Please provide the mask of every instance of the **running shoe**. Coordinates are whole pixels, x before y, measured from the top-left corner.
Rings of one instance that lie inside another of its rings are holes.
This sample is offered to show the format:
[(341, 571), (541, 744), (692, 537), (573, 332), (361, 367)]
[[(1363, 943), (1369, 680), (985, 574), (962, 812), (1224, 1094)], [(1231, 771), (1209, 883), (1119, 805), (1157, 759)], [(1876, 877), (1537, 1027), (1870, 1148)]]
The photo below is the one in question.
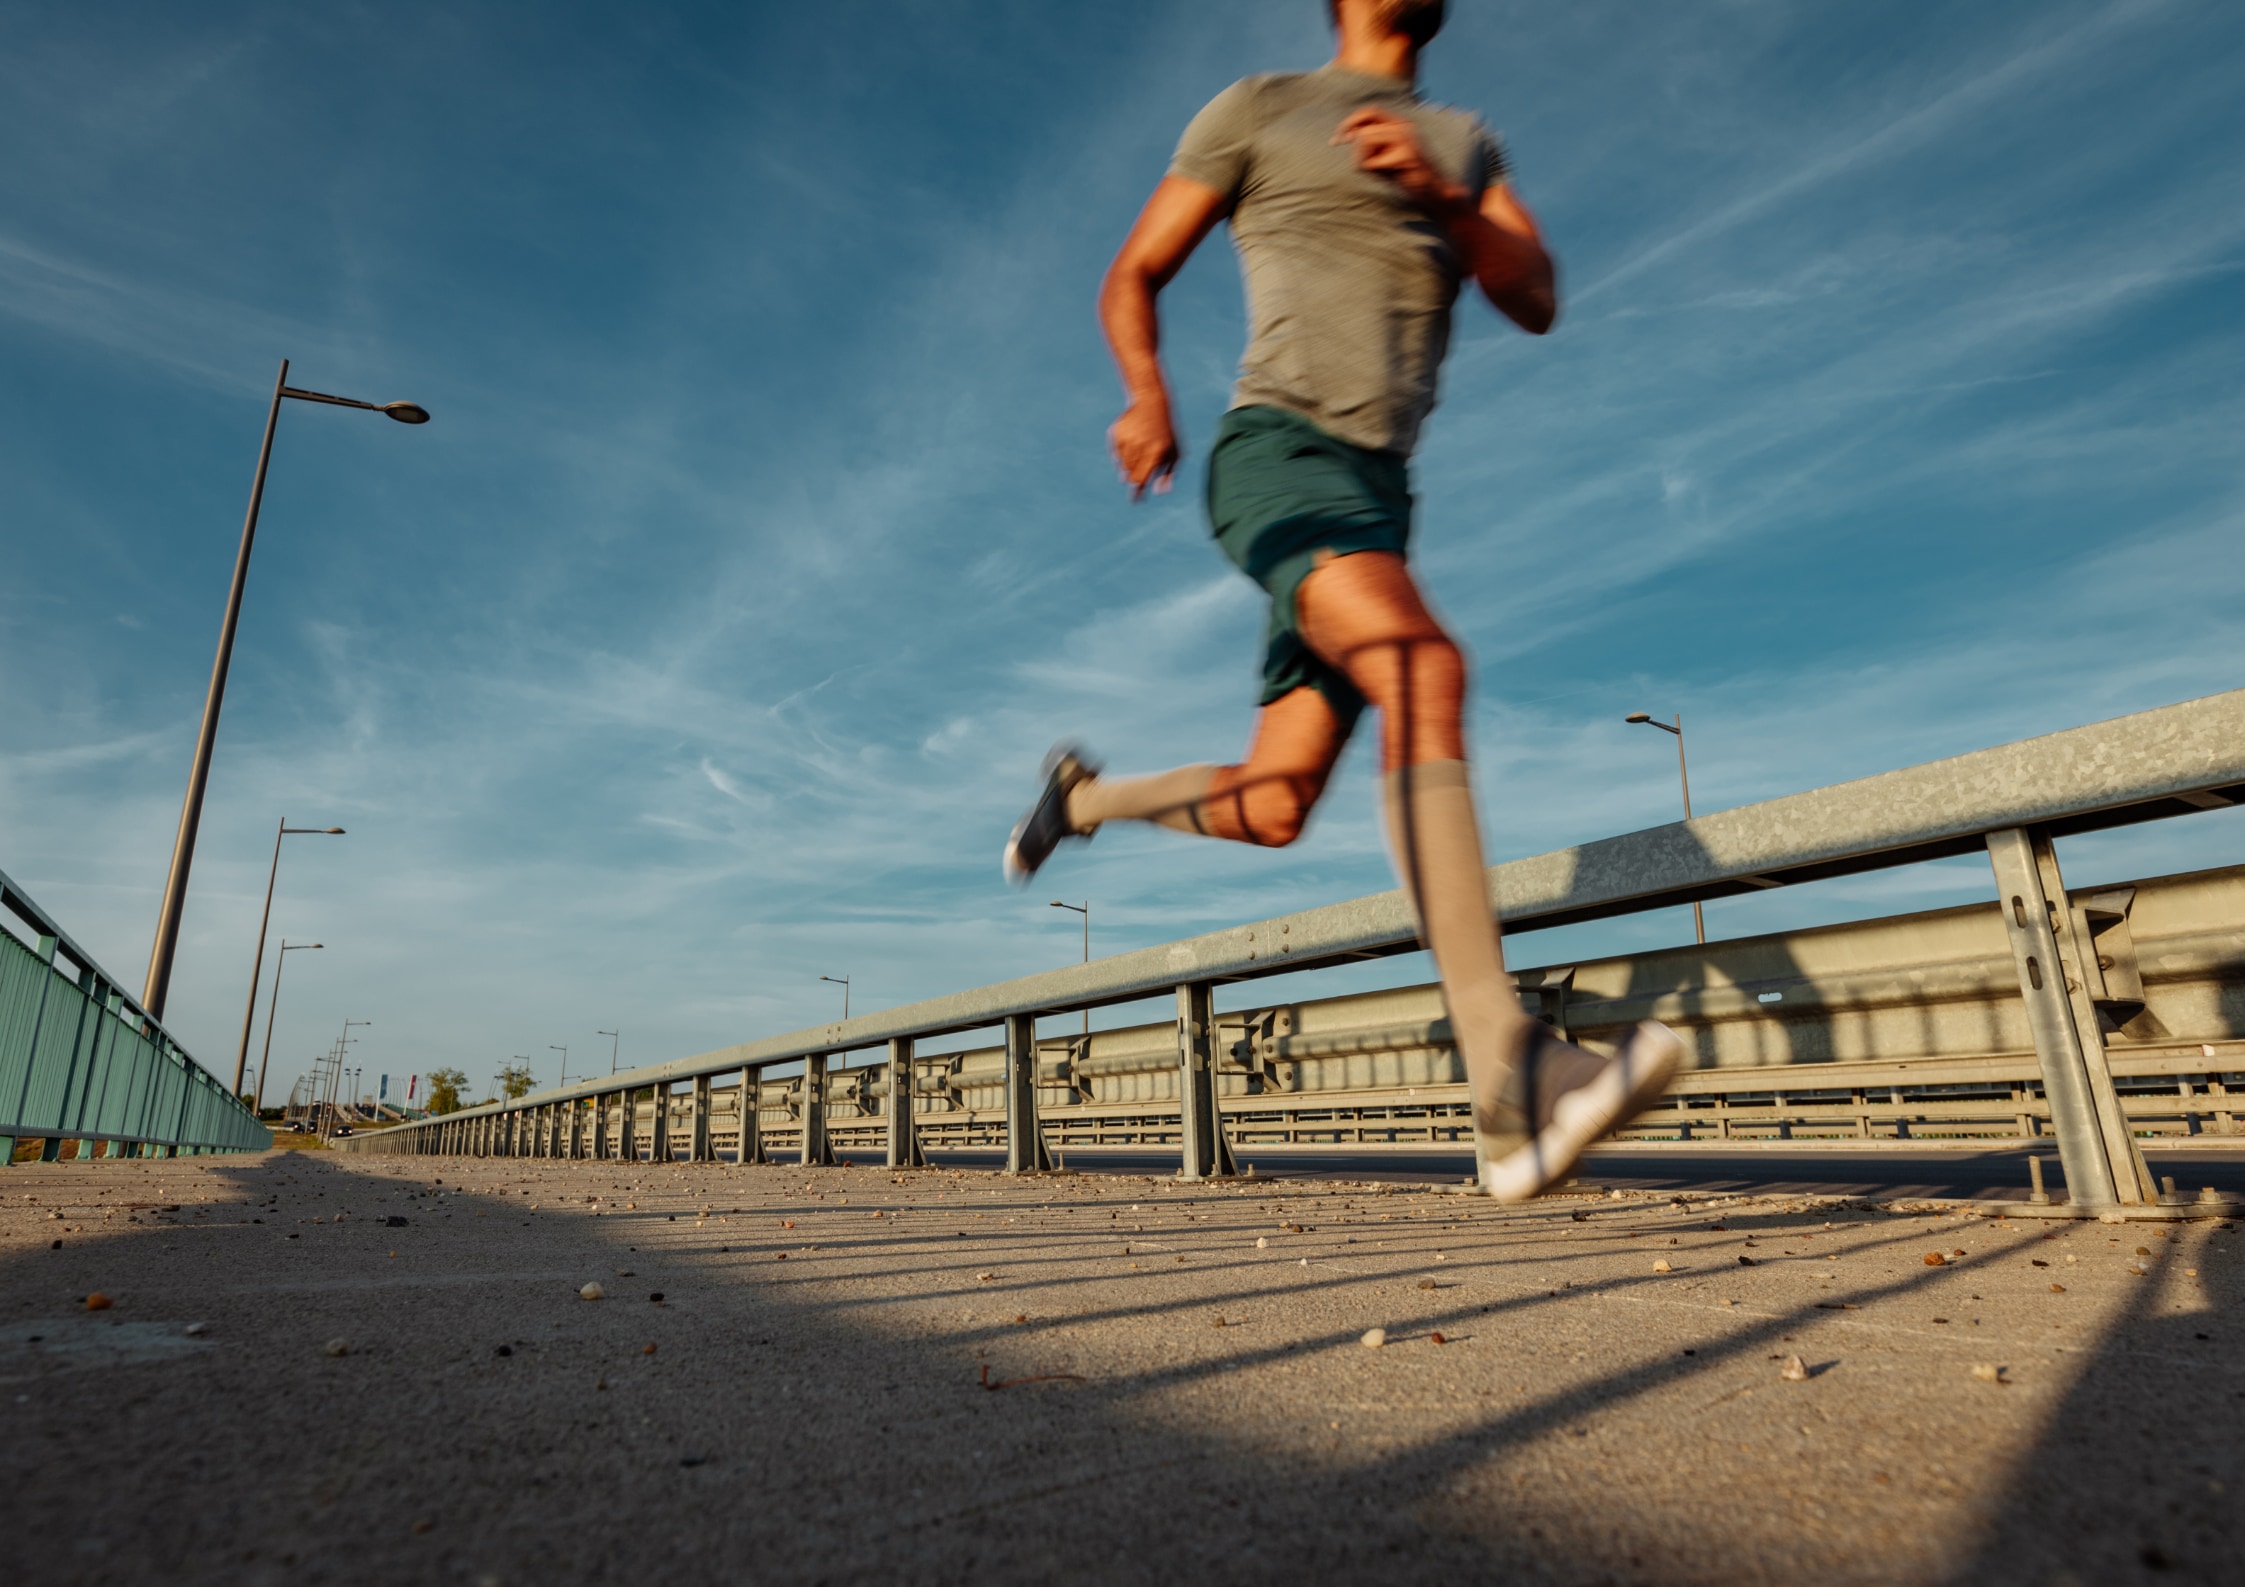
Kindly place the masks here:
[[(1551, 1105), (1549, 1117), (1528, 1141), (1501, 1157), (1481, 1165), (1481, 1187), (1500, 1202), (1528, 1201), (1569, 1176), (1588, 1147), (1641, 1113), (1661, 1096), (1680, 1068), (1684, 1045), (1672, 1030), (1655, 1020), (1637, 1023), (1615, 1052), (1587, 1081), (1560, 1094)], [(1558, 1046), (1555, 1034), (1539, 1039)]]
[(1069, 791), (1099, 770), (1076, 743), (1061, 741), (1048, 752), (1042, 765), (1043, 787), (1037, 799), (1017, 823), (1005, 847), (1002, 868), (1006, 881), (1015, 888), (1025, 886), (1064, 839), (1088, 839), (1089, 833), (1078, 833), (1068, 821), (1066, 803)]

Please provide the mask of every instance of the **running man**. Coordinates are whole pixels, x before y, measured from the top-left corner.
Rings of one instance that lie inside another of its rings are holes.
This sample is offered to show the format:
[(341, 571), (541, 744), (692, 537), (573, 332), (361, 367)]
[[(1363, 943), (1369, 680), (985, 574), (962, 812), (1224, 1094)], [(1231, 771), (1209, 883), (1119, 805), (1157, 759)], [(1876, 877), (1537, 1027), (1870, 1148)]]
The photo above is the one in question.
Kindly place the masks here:
[(1206, 502), (1218, 546), (1271, 597), (1260, 711), (1245, 761), (1120, 780), (1065, 743), (1048, 756), (1043, 791), (1006, 845), (1005, 874), (1023, 884), (1063, 841), (1122, 819), (1275, 848), (1297, 839), (1366, 703), (1379, 712), (1385, 815), (1398, 868), (1439, 973), (1451, 1028), (1469, 1078), (1482, 1185), (1502, 1200), (1528, 1199), (1569, 1174), (1586, 1147), (1651, 1104), (1678, 1068), (1682, 1044), (1658, 1022), (1635, 1026), (1610, 1059), (1570, 1046), (1522, 1009), (1504, 968), (1469, 781), (1464, 727), (1465, 659), (1425, 604), (1405, 562), (1413, 508), (1407, 461), (1432, 406), (1460, 282), (1470, 277), (1497, 310), (1530, 334), (1546, 333), (1557, 315), (1554, 269), (1532, 217), (1511, 188), (1501, 144), (1473, 115), (1424, 102), (1414, 90), (1419, 54), (1442, 26), (1445, 0), (1329, 0), (1339, 46), (1331, 63), (1313, 72), (1252, 77), (1227, 88), (1196, 116), (1105, 279), (1099, 309), (1129, 400), (1108, 439), (1133, 498), (1168, 488), (1180, 455), (1158, 344), (1157, 296), (1216, 223), (1229, 220), (1245, 278), (1252, 329), (1239, 380), (1211, 450)]

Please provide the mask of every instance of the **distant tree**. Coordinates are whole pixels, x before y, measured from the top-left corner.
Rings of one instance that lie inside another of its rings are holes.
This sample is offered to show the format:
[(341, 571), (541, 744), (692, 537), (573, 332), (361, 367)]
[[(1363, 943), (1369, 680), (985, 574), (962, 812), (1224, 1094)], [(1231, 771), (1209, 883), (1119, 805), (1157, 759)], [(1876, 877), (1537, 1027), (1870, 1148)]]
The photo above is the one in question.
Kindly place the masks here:
[(509, 1100), (518, 1099), (532, 1090), (535, 1084), (535, 1078), (529, 1066), (518, 1062), (511, 1062), (499, 1072), (498, 1078), (503, 1096)]
[(428, 1111), (432, 1114), (447, 1114), (461, 1107), (461, 1092), (467, 1083), (466, 1074), (455, 1068), (438, 1068), (428, 1075)]

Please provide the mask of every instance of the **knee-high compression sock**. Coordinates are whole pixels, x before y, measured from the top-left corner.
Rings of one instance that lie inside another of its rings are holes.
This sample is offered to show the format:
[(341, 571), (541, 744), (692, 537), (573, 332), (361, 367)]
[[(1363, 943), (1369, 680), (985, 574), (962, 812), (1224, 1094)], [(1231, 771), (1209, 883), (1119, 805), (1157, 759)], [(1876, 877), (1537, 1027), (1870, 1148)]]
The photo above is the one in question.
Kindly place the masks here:
[(1188, 832), (1203, 832), (1196, 809), (1213, 784), (1219, 768), (1204, 763), (1137, 778), (1119, 779), (1089, 777), (1068, 793), (1067, 810), (1070, 825), (1084, 833), (1110, 820), (1143, 820)]
[[(1440, 976), (1454, 1039), (1468, 1074), (1478, 1151), (1484, 1161), (1493, 1161), (1520, 1145), (1544, 1121), (1552, 1100), (1599, 1068), (1598, 1058), (1544, 1037), (1543, 1027), (1523, 1010), (1504, 967), (1499, 929), (1488, 897), (1485, 866), (1465, 761), (1424, 761), (1389, 772), (1383, 781), (1389, 828), (1398, 864)], [(1530, 1073), (1531, 1050), (1538, 1071)]]

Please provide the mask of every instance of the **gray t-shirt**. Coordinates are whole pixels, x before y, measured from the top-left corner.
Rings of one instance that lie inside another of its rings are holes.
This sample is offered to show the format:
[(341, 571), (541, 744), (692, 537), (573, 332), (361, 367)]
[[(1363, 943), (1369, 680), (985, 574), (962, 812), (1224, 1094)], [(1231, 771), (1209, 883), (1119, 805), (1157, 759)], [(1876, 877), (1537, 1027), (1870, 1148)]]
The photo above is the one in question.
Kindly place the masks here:
[(1328, 432), (1366, 448), (1409, 454), (1433, 405), (1463, 264), (1443, 228), (1408, 201), (1391, 180), (1356, 168), (1355, 145), (1332, 141), (1339, 123), (1359, 107), (1376, 106), (1412, 119), (1431, 163), (1475, 194), (1505, 179), (1506, 161), (1497, 138), (1469, 113), (1425, 103), (1406, 81), (1327, 66), (1314, 72), (1245, 78), (1220, 93), (1188, 124), (1169, 171), (1223, 192), (1245, 281), (1252, 330), (1232, 404), (1274, 406), (1298, 413)]

